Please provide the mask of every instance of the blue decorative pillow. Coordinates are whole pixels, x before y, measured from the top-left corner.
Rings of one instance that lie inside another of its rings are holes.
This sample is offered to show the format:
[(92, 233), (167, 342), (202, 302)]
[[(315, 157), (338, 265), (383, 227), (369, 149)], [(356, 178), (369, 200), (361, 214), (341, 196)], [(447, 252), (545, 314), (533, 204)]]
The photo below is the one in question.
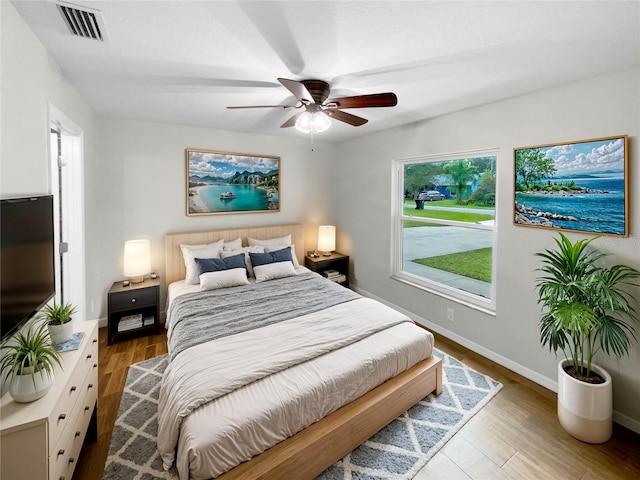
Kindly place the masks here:
[(280, 262), (288, 261), (293, 263), (291, 254), (291, 250), (288, 246), (282, 249), (267, 253), (255, 253), (249, 252), (251, 263), (254, 268), (257, 266)]
[(222, 271), (237, 268), (246, 268), (245, 261), (245, 257), (244, 252), (240, 254), (231, 256), (224, 258), (194, 258), (200, 275), (204, 273)]

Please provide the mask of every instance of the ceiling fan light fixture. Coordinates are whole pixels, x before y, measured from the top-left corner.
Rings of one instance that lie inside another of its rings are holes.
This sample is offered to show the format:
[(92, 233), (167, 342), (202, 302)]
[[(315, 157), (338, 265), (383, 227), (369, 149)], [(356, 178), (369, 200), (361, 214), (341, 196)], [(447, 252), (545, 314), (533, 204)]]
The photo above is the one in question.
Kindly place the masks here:
[(321, 112), (317, 112), (313, 117), (314, 123), (314, 132), (317, 133), (323, 132), (329, 128), (331, 124), (331, 122), (327, 115)]
[(296, 121), (295, 126), (296, 129), (304, 133), (320, 133), (328, 129), (331, 124), (330, 120), (324, 113), (320, 112), (310, 113), (312, 112), (305, 111), (300, 115)]

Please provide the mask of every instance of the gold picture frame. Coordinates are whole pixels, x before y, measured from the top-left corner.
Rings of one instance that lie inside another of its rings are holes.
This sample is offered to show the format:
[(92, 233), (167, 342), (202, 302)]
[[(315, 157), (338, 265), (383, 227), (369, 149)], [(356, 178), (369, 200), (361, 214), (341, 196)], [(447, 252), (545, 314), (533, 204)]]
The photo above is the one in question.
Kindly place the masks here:
[(280, 156), (237, 153), (187, 148), (185, 151), (186, 165), (187, 216), (245, 213), (271, 213), (280, 211), (280, 169), (281, 161)]
[(619, 135), (578, 141), (514, 148), (514, 225), (572, 231), (592, 234), (625, 237), (629, 236), (628, 135)]

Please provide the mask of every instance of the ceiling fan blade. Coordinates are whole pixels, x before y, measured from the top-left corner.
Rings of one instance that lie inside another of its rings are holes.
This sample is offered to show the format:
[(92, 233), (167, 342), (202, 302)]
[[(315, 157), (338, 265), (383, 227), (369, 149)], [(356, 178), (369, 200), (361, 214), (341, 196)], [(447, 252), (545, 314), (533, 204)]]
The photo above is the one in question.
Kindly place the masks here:
[(295, 114), (284, 123), (282, 124), (280, 128), (286, 128), (295, 126), (297, 120), (303, 112), (299, 112)]
[(284, 86), (301, 102), (305, 104), (313, 104), (316, 102), (303, 83), (297, 81), (281, 78), (276, 79)]
[(344, 122), (353, 126), (359, 126), (363, 125), (369, 121), (364, 118), (347, 113), (340, 110), (334, 109), (328, 109), (323, 112), (331, 118)]
[(324, 103), (327, 108), (341, 109), (356, 108), (385, 107), (397, 106), (397, 98), (395, 94), (390, 92), (385, 93), (373, 94), (367, 95), (353, 96), (329, 99)]
[(300, 106), (292, 105), (254, 105), (252, 106), (228, 106), (225, 108), (230, 109), (240, 109), (261, 108), (280, 108), (285, 109), (300, 108)]

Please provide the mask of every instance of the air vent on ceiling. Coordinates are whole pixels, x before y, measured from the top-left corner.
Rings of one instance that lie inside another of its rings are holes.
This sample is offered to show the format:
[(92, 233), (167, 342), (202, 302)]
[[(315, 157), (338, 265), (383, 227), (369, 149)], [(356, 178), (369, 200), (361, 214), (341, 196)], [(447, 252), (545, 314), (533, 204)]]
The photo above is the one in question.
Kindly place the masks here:
[(75, 5), (58, 2), (56, 5), (72, 35), (87, 38), (104, 41), (106, 36), (106, 31), (103, 18), (101, 11)]

